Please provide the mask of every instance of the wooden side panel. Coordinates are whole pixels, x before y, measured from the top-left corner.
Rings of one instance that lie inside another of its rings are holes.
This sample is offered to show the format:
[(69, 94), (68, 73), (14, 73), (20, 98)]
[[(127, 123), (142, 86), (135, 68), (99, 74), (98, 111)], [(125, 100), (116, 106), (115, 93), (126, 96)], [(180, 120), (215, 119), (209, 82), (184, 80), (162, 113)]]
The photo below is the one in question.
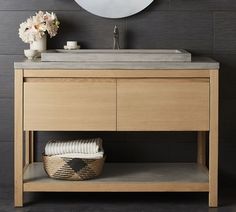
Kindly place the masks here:
[(116, 81), (111, 79), (81, 79), (80, 81), (72, 82), (32, 82), (24, 83), (25, 106), (24, 109), (24, 129), (27, 130), (91, 130), (116, 130)]
[(121, 79), (117, 81), (117, 129), (121, 131), (192, 131), (199, 130), (205, 131), (209, 130), (209, 79), (205, 78), (193, 79), (194, 78), (182, 79), (171, 78), (169, 79)]
[(14, 203), (15, 207), (22, 207), (23, 205), (23, 70), (15, 70), (15, 77), (14, 98), (14, 182)]
[(211, 71), (210, 76), (211, 74), (210, 81), (210, 122), (209, 143), (209, 206), (212, 207), (217, 207), (218, 205), (218, 141), (218, 136), (219, 108), (219, 74), (217, 70), (213, 71)]

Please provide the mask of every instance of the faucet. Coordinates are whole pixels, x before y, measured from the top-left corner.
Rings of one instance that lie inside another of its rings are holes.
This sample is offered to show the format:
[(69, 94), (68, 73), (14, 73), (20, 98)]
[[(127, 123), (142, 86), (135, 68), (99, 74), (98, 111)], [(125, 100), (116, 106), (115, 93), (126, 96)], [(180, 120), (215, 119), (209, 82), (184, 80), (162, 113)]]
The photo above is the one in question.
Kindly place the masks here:
[(113, 49), (120, 49), (119, 40), (119, 30), (117, 26), (115, 25), (113, 33)]

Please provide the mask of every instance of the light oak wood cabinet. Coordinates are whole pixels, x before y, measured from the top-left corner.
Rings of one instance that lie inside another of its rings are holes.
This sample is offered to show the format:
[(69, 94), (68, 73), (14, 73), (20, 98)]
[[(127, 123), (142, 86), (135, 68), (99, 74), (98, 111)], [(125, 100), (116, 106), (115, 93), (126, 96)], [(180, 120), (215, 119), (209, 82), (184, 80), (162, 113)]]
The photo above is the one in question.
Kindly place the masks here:
[[(218, 194), (217, 190), (218, 174), (218, 70), (206, 69), (197, 70), (193, 69), (172, 70), (128, 70), (120, 69), (115, 70), (45, 69), (26, 69), (16, 69), (15, 74), (15, 206), (23, 206), (23, 192), (94, 192), (98, 191), (111, 192), (171, 192), (209, 192), (209, 206), (214, 207), (218, 206)], [(147, 164), (111, 163), (105, 164), (104, 171), (101, 177), (93, 180), (78, 182), (71, 182), (60, 180), (55, 180), (48, 178), (43, 170), (42, 163), (34, 161), (34, 131), (194, 131), (197, 135), (197, 157), (195, 163), (151, 163)], [(206, 166), (206, 142), (209, 142), (209, 167)], [(206, 138), (209, 132), (209, 139)]]
[(198, 131), (205, 131), (209, 130), (209, 79), (196, 79), (192, 78), (182, 79), (176, 79), (172, 78), (166, 79), (156, 78), (154, 79), (125, 79), (117, 80), (117, 129), (121, 131)]
[(24, 90), (24, 129), (27, 130), (79, 130), (90, 131), (102, 130), (109, 131), (116, 130), (116, 81), (112, 79), (102, 80), (104, 79), (82, 79), (76, 80), (72, 79), (68, 81), (64, 78), (59, 81), (33, 82), (25, 83)]

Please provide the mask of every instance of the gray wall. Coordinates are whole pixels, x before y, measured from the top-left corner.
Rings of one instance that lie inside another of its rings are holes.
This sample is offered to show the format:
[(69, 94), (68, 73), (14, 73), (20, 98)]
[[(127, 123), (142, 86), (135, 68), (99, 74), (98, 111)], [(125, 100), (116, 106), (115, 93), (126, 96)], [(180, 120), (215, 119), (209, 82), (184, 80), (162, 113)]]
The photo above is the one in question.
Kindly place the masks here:
[[(236, 143), (234, 139), (236, 135), (235, 125), (236, 115), (235, 109), (236, 105), (236, 28), (236, 0), (157, 0), (143, 12), (132, 17), (118, 20), (110, 20), (97, 17), (90, 14), (83, 10), (72, 0), (0, 0), (0, 121), (0, 159), (1, 163), (0, 176), (0, 183), (5, 185), (12, 184), (13, 178), (13, 62), (21, 60), (23, 51), (27, 47), (17, 36), (19, 24), (36, 11), (41, 10), (56, 11), (61, 22), (61, 27), (58, 36), (48, 41), (49, 48), (61, 48), (67, 39), (78, 40), (83, 48), (112, 48), (112, 31), (115, 24), (119, 25), (121, 36), (121, 45), (125, 48), (184, 48), (197, 55), (204, 55), (209, 56), (221, 62), (220, 85), (220, 179), (232, 185), (236, 178), (236, 172), (232, 161), (236, 159)], [(37, 133), (37, 158), (40, 159), (40, 154), (46, 141), (51, 138), (76, 138), (82, 136), (102, 136), (105, 141), (104, 145), (107, 152), (109, 161), (136, 161), (140, 160), (147, 161), (193, 161), (196, 157), (196, 150), (195, 133), (116, 133), (92, 132), (88, 134), (82, 133), (55, 133)]]

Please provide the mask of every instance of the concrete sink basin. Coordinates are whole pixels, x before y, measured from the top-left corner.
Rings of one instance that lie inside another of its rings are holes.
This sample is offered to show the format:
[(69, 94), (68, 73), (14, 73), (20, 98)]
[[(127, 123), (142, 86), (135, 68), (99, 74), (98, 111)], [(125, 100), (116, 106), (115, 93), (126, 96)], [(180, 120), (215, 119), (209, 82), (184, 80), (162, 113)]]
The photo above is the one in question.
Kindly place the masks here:
[(75, 50), (71, 50), (55, 49), (57, 50), (52, 50), (41, 53), (41, 61), (54, 62), (191, 62), (191, 54), (185, 50), (169, 49), (122, 49), (118, 50), (102, 49)]

